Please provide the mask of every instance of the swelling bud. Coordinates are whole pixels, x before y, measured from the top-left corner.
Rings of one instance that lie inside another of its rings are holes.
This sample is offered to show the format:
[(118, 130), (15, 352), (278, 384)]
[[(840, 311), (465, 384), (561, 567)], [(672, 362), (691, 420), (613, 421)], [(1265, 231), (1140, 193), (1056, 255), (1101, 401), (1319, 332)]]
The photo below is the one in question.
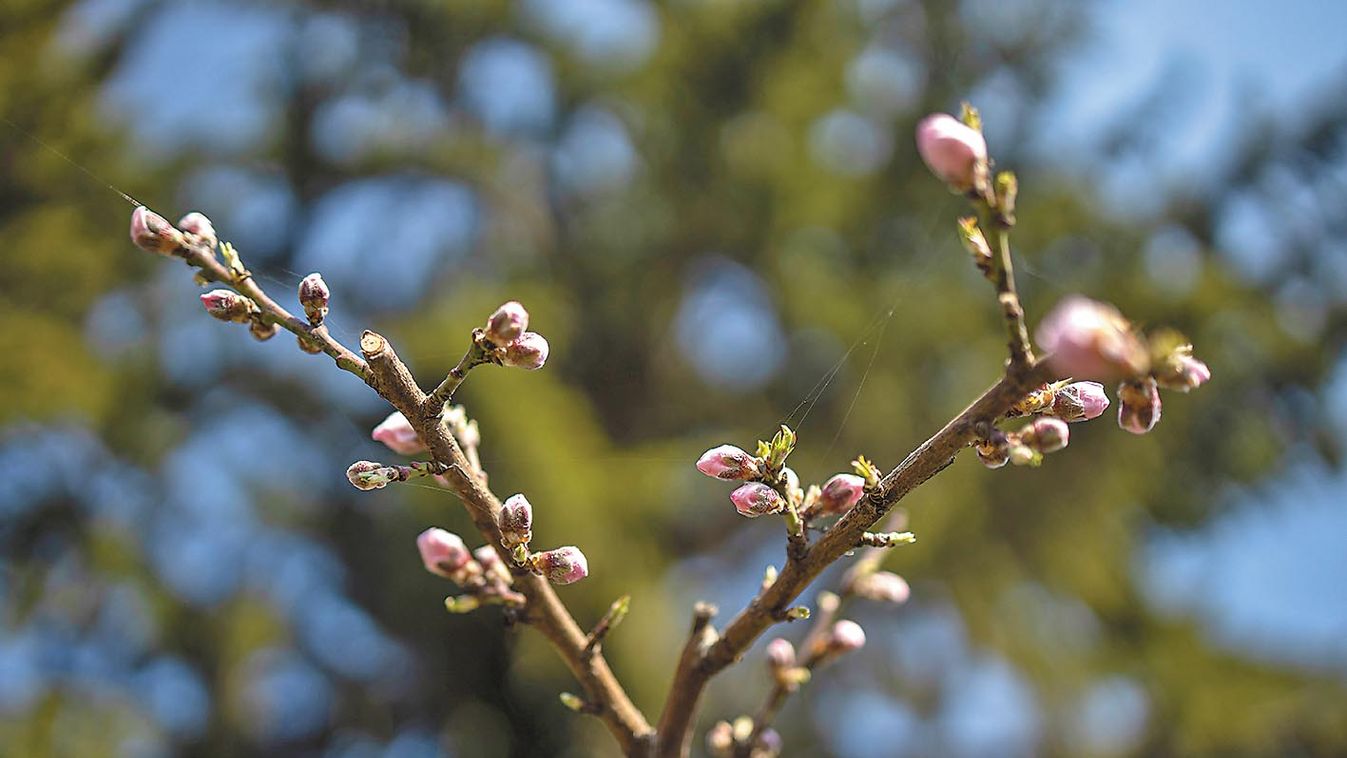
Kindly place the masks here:
[(298, 286), (298, 299), (311, 325), (317, 326), (322, 323), (329, 310), (330, 290), (319, 273), (311, 273), (302, 280)]
[(722, 445), (706, 451), (697, 461), (696, 468), (702, 473), (710, 477), (723, 480), (749, 480), (757, 477), (761, 474), (757, 459), (742, 449), (731, 445)]
[(357, 461), (348, 468), (346, 473), (349, 482), (358, 489), (365, 491), (383, 488), (389, 483), (400, 479), (397, 469), (372, 461)]
[(902, 604), (908, 600), (911, 593), (910, 586), (902, 577), (894, 573), (885, 571), (880, 571), (857, 578), (852, 586), (852, 590), (857, 596), (876, 601), (897, 604)]
[(471, 555), (462, 539), (457, 535), (440, 528), (432, 527), (422, 532), (417, 538), (417, 547), (424, 566), (431, 573), (448, 578), (461, 569), (471, 560)]
[(785, 502), (781, 495), (773, 488), (761, 483), (750, 483), (741, 486), (731, 493), (730, 498), (738, 512), (745, 517), (752, 518), (781, 512), (785, 507)]
[(831, 477), (822, 487), (816, 503), (816, 510), (819, 515), (840, 514), (846, 512), (858, 502), (864, 491), (865, 482), (860, 476), (842, 473)]
[(519, 338), (511, 342), (504, 347), (501, 363), (506, 366), (531, 370), (539, 369), (545, 364), (549, 353), (549, 345), (543, 336), (534, 332), (524, 332)]
[(394, 411), (372, 430), (371, 437), (374, 441), (380, 442), (396, 453), (403, 455), (413, 455), (426, 451), (427, 447), (421, 440), (404, 415), (400, 412)]
[(503, 545), (508, 548), (513, 548), (519, 545), (528, 543), (532, 537), (531, 530), (533, 514), (531, 505), (523, 494), (515, 494), (508, 498), (503, 504), (498, 516), (498, 526), (501, 532)]
[(1090, 420), (1100, 416), (1109, 407), (1110, 403), (1102, 384), (1098, 382), (1087, 381), (1073, 383), (1055, 390), (1049, 412), (1053, 416), (1068, 422), (1076, 422)]
[(1148, 377), (1137, 381), (1122, 382), (1118, 388), (1119, 411), (1118, 424), (1123, 429), (1137, 435), (1146, 434), (1158, 423), (1161, 415), (1161, 401), (1156, 380)]
[(130, 238), (136, 246), (145, 251), (163, 255), (170, 255), (185, 244), (184, 236), (162, 217), (142, 205), (133, 211), (130, 224)]
[(235, 292), (225, 289), (217, 289), (200, 295), (201, 303), (209, 315), (221, 321), (240, 323), (248, 321), (253, 309), (251, 300)]
[(184, 216), (178, 223), (178, 230), (194, 238), (196, 242), (213, 250), (216, 246), (218, 241), (212, 222), (203, 214), (199, 212), (191, 212)]
[(486, 338), (496, 345), (505, 346), (520, 338), (528, 327), (529, 315), (522, 305), (516, 301), (509, 301), (498, 308), (489, 318), (484, 331)]
[(916, 131), (916, 143), (919, 154), (932, 173), (956, 192), (967, 192), (976, 186), (980, 174), (985, 174), (987, 161), (987, 146), (982, 134), (950, 115), (941, 112), (926, 117), (918, 125)]
[(577, 546), (567, 546), (535, 554), (528, 558), (534, 569), (543, 575), (554, 584), (565, 585), (578, 581), (586, 577), (588, 573), (587, 559)]
[(1130, 324), (1114, 306), (1073, 295), (1062, 301), (1043, 319), (1035, 333), (1036, 343), (1049, 354), (1052, 367), (1062, 375), (1110, 379), (1129, 378), (1146, 374), (1151, 366), (1148, 349), (1134, 333)]

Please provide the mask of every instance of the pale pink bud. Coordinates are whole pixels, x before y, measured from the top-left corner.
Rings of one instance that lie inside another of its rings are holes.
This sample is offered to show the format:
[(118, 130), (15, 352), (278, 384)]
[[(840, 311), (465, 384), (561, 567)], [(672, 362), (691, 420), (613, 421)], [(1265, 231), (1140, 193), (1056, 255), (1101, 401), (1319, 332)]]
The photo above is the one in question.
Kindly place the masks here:
[(349, 466), (346, 473), (349, 482), (358, 489), (366, 491), (383, 488), (391, 482), (399, 480), (399, 475), (397, 469), (372, 461), (358, 461)]
[(776, 490), (762, 483), (749, 483), (741, 486), (731, 493), (730, 498), (739, 513), (745, 517), (754, 518), (765, 515), (779, 513), (785, 508), (785, 501)]
[(505, 346), (502, 361), (502, 365), (529, 370), (534, 370), (542, 367), (548, 358), (549, 348), (547, 341), (542, 335), (534, 332), (524, 332), (520, 337)]
[(1149, 351), (1134, 333), (1129, 322), (1112, 306), (1079, 296), (1071, 296), (1062, 301), (1043, 319), (1035, 333), (1036, 342), (1050, 354), (1051, 365), (1061, 374), (1071, 376), (1110, 379), (1133, 377), (1145, 374), (1149, 369)]
[(1066, 447), (1069, 441), (1069, 428), (1066, 422), (1060, 419), (1051, 417), (1040, 417), (1035, 419), (1023, 428), (1019, 434), (1021, 442), (1026, 446), (1037, 452), (1045, 454), (1055, 452)]
[(320, 325), (329, 311), (330, 290), (319, 273), (312, 273), (301, 280), (298, 286), (298, 299), (310, 323), (315, 326)]
[(503, 504), (498, 516), (498, 525), (502, 534), (502, 539), (505, 545), (512, 548), (517, 545), (528, 543), (532, 538), (531, 530), (533, 514), (531, 505), (523, 494), (515, 494), (508, 498)]
[(743, 449), (730, 445), (722, 445), (706, 451), (697, 461), (696, 468), (702, 473), (710, 477), (725, 480), (748, 480), (761, 475), (757, 460)]
[(1165, 388), (1185, 393), (1200, 386), (1210, 380), (1211, 372), (1207, 364), (1191, 356), (1191, 346), (1184, 350), (1178, 351), (1154, 372), (1154, 377), (1159, 385)]
[(844, 619), (836, 622), (832, 627), (827, 638), (827, 646), (830, 652), (841, 653), (857, 650), (864, 646), (866, 639), (864, 631), (859, 625), (852, 621)]
[(457, 535), (440, 528), (432, 527), (422, 532), (417, 539), (417, 545), (424, 567), (432, 573), (448, 578), (468, 563), (472, 557), (462, 539)]
[(143, 206), (139, 206), (132, 213), (130, 227), (130, 237), (134, 244), (143, 250), (163, 255), (170, 255), (185, 243), (183, 235), (162, 217)]
[(910, 586), (902, 577), (894, 573), (885, 571), (879, 571), (864, 576), (856, 580), (852, 588), (857, 595), (871, 600), (896, 604), (902, 604), (908, 600), (911, 593)]
[(179, 221), (177, 226), (179, 230), (196, 238), (197, 242), (209, 248), (214, 249), (217, 243), (217, 237), (211, 221), (203, 214), (199, 212), (190, 212)]
[(793, 645), (787, 640), (783, 638), (775, 638), (767, 645), (766, 654), (769, 667), (775, 670), (787, 669), (795, 665), (796, 653)]
[(1141, 380), (1124, 382), (1118, 386), (1119, 411), (1118, 422), (1121, 428), (1135, 434), (1144, 434), (1150, 431), (1160, 419), (1162, 406), (1157, 384), (1153, 378), (1148, 377)]
[(1090, 420), (1100, 416), (1109, 407), (1110, 402), (1101, 383), (1089, 381), (1071, 383), (1055, 391), (1049, 412), (1054, 416), (1068, 422), (1074, 422)]
[(981, 440), (974, 444), (979, 461), (986, 467), (990, 469), (997, 469), (1006, 465), (1010, 459), (1010, 447), (1008, 441), (1004, 435), (998, 433), (993, 440)]
[(864, 491), (865, 481), (859, 476), (851, 474), (836, 474), (824, 483), (815, 509), (820, 514), (839, 514), (845, 512), (858, 502)]
[(509, 301), (498, 308), (488, 319), (485, 330), (486, 337), (494, 344), (500, 346), (505, 346), (519, 338), (528, 327), (529, 315), (522, 305), (516, 301)]
[(496, 550), (490, 545), (484, 545), (472, 551), (473, 558), (482, 566), (484, 570), (491, 570), (502, 563)]
[(981, 133), (948, 114), (938, 113), (927, 116), (919, 123), (916, 130), (916, 141), (919, 154), (933, 174), (956, 191), (963, 192), (973, 188), (978, 172), (983, 170), (987, 160), (987, 148), (985, 140)]
[(216, 289), (200, 295), (200, 299), (207, 313), (217, 319), (229, 322), (242, 322), (247, 320), (252, 312), (251, 301), (242, 295), (227, 289)]
[(714, 756), (728, 756), (734, 746), (734, 740), (733, 729), (730, 723), (726, 721), (718, 721), (707, 733), (706, 739), (708, 751)]
[(1010, 463), (1016, 466), (1037, 466), (1041, 464), (1043, 456), (1036, 450), (1028, 446), (1018, 442), (1014, 442), (1008, 446), (1008, 454)]
[(584, 578), (588, 575), (587, 559), (578, 547), (572, 546), (565, 546), (552, 550), (535, 554), (530, 558), (535, 569), (539, 571), (551, 582), (555, 584), (566, 585)]
[(401, 455), (413, 455), (426, 451), (427, 447), (419, 437), (407, 419), (401, 412), (396, 411), (391, 413), (372, 430), (371, 437), (374, 441), (380, 442), (388, 447), (392, 451)]

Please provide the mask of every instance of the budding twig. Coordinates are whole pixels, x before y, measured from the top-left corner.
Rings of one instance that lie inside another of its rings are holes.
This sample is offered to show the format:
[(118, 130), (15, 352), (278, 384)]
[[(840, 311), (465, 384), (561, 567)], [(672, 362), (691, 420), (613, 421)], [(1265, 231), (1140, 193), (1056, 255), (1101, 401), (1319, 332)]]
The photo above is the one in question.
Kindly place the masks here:
[(585, 657), (592, 656), (597, 651), (606, 635), (622, 621), (628, 612), (630, 603), (630, 595), (623, 595), (612, 603), (609, 609), (587, 636), (584, 652)]

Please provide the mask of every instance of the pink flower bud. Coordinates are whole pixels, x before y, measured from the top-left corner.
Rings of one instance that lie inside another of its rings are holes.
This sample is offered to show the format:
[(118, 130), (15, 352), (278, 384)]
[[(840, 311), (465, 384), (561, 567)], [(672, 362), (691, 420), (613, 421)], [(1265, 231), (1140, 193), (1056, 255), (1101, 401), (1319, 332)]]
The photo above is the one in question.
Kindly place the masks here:
[(1129, 322), (1112, 306), (1079, 296), (1071, 296), (1059, 303), (1042, 321), (1035, 333), (1036, 342), (1050, 354), (1051, 365), (1062, 375), (1103, 379), (1129, 378), (1147, 373), (1150, 366), (1148, 349), (1134, 333)]
[(163, 255), (170, 255), (185, 244), (184, 236), (161, 216), (141, 205), (132, 212), (130, 227), (130, 237), (134, 244), (143, 250)]
[(868, 574), (856, 580), (852, 587), (856, 595), (875, 601), (902, 604), (908, 600), (911, 593), (910, 586), (902, 577), (894, 573), (885, 571)]
[(1150, 431), (1161, 418), (1161, 401), (1156, 380), (1148, 377), (1141, 380), (1124, 382), (1118, 386), (1119, 411), (1118, 422), (1120, 427), (1134, 434), (1144, 434)]
[(1156, 369), (1153, 375), (1159, 385), (1167, 389), (1186, 393), (1206, 383), (1212, 376), (1207, 364), (1191, 356), (1191, 346), (1184, 346), (1173, 354)]
[(859, 625), (852, 621), (844, 619), (836, 622), (832, 627), (827, 638), (827, 649), (833, 653), (841, 653), (853, 651), (862, 648), (866, 641), (865, 633)]
[(388, 416), (372, 430), (371, 437), (374, 441), (381, 442), (394, 452), (403, 455), (413, 455), (426, 451), (427, 447), (419, 437), (406, 418), (401, 412), (395, 411)]
[(529, 315), (522, 305), (516, 301), (509, 301), (498, 308), (489, 318), (486, 325), (485, 332), (487, 339), (497, 346), (505, 346), (521, 337), (528, 327)]
[(482, 566), (484, 570), (490, 570), (502, 563), (496, 550), (490, 545), (484, 545), (472, 551), (473, 558)]
[(588, 575), (587, 559), (576, 546), (567, 546), (529, 556), (535, 569), (539, 571), (551, 582), (555, 584), (566, 585), (584, 578)]
[(200, 295), (200, 299), (207, 313), (216, 319), (229, 322), (243, 322), (248, 320), (253, 308), (250, 300), (244, 296), (227, 289), (216, 289)]
[(734, 746), (733, 728), (728, 721), (719, 721), (707, 732), (706, 739), (708, 751), (714, 756), (728, 756)]
[(758, 483), (749, 483), (741, 486), (731, 493), (730, 498), (739, 513), (745, 517), (754, 518), (765, 515), (779, 513), (785, 508), (785, 501), (776, 490), (764, 484)]
[(397, 469), (373, 461), (357, 461), (348, 468), (346, 474), (349, 482), (358, 489), (365, 491), (383, 488), (392, 481), (396, 481), (400, 478)]
[(302, 280), (298, 286), (298, 299), (310, 323), (315, 326), (320, 325), (327, 314), (330, 297), (330, 290), (319, 273), (311, 273)]
[(1074, 422), (1090, 420), (1100, 416), (1111, 404), (1101, 383), (1089, 381), (1071, 383), (1056, 390), (1049, 411), (1051, 415), (1068, 422)]
[(1067, 423), (1058, 418), (1048, 417), (1040, 417), (1035, 419), (1022, 429), (1019, 434), (1021, 443), (1037, 452), (1045, 454), (1055, 452), (1066, 447), (1069, 441), (1069, 428)]
[(783, 638), (775, 638), (767, 645), (766, 654), (769, 667), (775, 670), (787, 669), (794, 666), (796, 661), (796, 653), (793, 645), (787, 640)]
[(699, 458), (696, 467), (700, 472), (710, 477), (725, 480), (748, 480), (761, 475), (757, 459), (742, 449), (731, 445), (722, 445), (708, 450)]
[(515, 494), (508, 498), (503, 504), (498, 516), (498, 525), (502, 534), (502, 540), (505, 545), (512, 548), (518, 545), (528, 543), (532, 538), (531, 530), (533, 514), (531, 505), (523, 494)]
[(963, 192), (973, 188), (979, 171), (984, 171), (987, 160), (987, 148), (985, 140), (981, 133), (948, 114), (938, 113), (927, 116), (917, 125), (916, 136), (917, 149), (923, 160), (934, 175), (956, 191)]
[(217, 244), (217, 236), (212, 223), (205, 215), (199, 212), (191, 212), (184, 216), (178, 223), (177, 228), (183, 232), (196, 238), (195, 241), (213, 250)]
[(422, 532), (417, 539), (417, 545), (423, 564), (429, 572), (448, 578), (468, 563), (471, 556), (462, 539), (457, 535), (440, 528), (432, 527)]
[(534, 370), (542, 367), (548, 358), (549, 348), (547, 341), (542, 335), (534, 332), (524, 332), (520, 337), (505, 346), (502, 361), (502, 365), (529, 370)]
[(836, 474), (824, 483), (816, 507), (817, 513), (821, 515), (844, 513), (858, 502), (864, 491), (865, 482), (860, 476), (849, 474)]

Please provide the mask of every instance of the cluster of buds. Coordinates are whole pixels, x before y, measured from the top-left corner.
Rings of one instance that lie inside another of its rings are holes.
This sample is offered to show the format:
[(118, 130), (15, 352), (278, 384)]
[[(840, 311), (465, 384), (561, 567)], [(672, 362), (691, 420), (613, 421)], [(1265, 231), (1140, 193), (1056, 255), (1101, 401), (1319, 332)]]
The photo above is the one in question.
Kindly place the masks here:
[(1120, 427), (1135, 434), (1144, 434), (1154, 427), (1161, 415), (1160, 386), (1185, 393), (1210, 381), (1211, 373), (1207, 365), (1193, 356), (1193, 346), (1181, 335), (1167, 329), (1148, 336), (1142, 334), (1113, 306), (1074, 295), (1061, 303), (1041, 322), (1035, 336), (1037, 343), (1049, 353), (1053, 368), (1064, 374), (1118, 381), (1118, 422)]
[(540, 552), (530, 552), (529, 545), (532, 539), (533, 508), (523, 493), (513, 495), (504, 502), (497, 516), (497, 525), (500, 531), (502, 546), (509, 551), (515, 564), (527, 570), (545, 577), (552, 583), (562, 585), (570, 584), (588, 576), (587, 558), (577, 546), (567, 546)]
[(510, 367), (532, 370), (541, 368), (549, 356), (549, 344), (543, 336), (535, 332), (527, 331), (530, 316), (519, 302), (511, 301), (500, 306), (488, 319), (485, 327), (474, 331), (474, 342), (483, 352), (487, 361)]
[(464, 590), (464, 594), (446, 597), (445, 604), (448, 611), (458, 613), (469, 612), (485, 604), (523, 605), (523, 597), (511, 589), (512, 577), (494, 548), (488, 545), (470, 552), (459, 536), (440, 528), (432, 527), (422, 532), (417, 539), (417, 547), (423, 564), (427, 571), (455, 582)]
[(1044, 385), (1030, 393), (1007, 413), (1008, 417), (1035, 415), (1051, 416), (1072, 423), (1091, 420), (1100, 416), (1108, 409), (1110, 402), (1103, 386), (1100, 382), (1088, 381), (1074, 382), (1068, 379)]
[(800, 510), (819, 498), (821, 490), (817, 487), (811, 487), (809, 493), (805, 492), (795, 471), (784, 464), (796, 445), (796, 436), (790, 428), (783, 425), (770, 441), (759, 441), (755, 455), (733, 445), (721, 445), (707, 450), (697, 461), (696, 468), (705, 475), (720, 480), (745, 482), (731, 493), (730, 498), (738, 513), (749, 518), (784, 513), (798, 523)]
[(999, 468), (1009, 463), (1019, 466), (1037, 466), (1041, 464), (1044, 455), (1064, 449), (1069, 444), (1069, 426), (1059, 418), (1040, 416), (1015, 432), (994, 431), (974, 444), (979, 460), (988, 468)]
[(719, 721), (708, 731), (706, 739), (708, 753), (716, 758), (728, 758), (732, 756), (747, 754), (751, 758), (773, 758), (781, 754), (783, 743), (780, 735), (775, 729), (766, 728), (758, 732), (755, 739), (753, 719), (747, 716), (741, 716), (732, 723), (727, 721)]

